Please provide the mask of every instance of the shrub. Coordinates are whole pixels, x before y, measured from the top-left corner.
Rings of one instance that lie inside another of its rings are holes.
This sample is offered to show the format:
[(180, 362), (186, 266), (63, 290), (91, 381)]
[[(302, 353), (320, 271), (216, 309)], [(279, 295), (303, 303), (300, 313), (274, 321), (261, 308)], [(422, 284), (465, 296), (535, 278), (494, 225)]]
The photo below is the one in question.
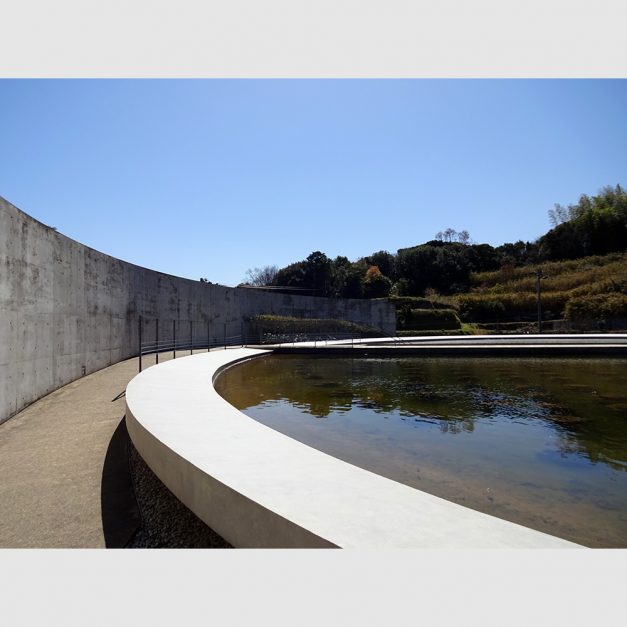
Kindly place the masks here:
[[(537, 314), (537, 297), (535, 292), (515, 292), (495, 295), (490, 293), (473, 293), (461, 295), (457, 299), (461, 318), (465, 321), (490, 322), (506, 320), (534, 318)], [(541, 296), (543, 315), (560, 316), (570, 296), (569, 292), (543, 292)]]
[(442, 329), (449, 330), (461, 328), (461, 323), (455, 311), (448, 309), (430, 309), (410, 309), (405, 315), (402, 327), (406, 330), (413, 330)]
[(459, 313), (462, 319), (474, 321), (495, 320), (501, 319), (505, 313), (505, 306), (502, 301), (480, 295), (463, 295), (458, 298)]
[(571, 298), (566, 304), (565, 311), (565, 317), (569, 320), (587, 320), (603, 318), (627, 318), (627, 295), (619, 292), (585, 296)]
[(395, 305), (397, 311), (405, 307), (412, 309), (455, 309), (455, 305), (451, 302), (443, 300), (417, 297), (413, 296), (390, 296), (387, 300)]
[(540, 265), (515, 267), (508, 266), (494, 272), (472, 273), (471, 278), (472, 286), (484, 289), (495, 287), (504, 292), (511, 291), (513, 285), (518, 289), (523, 283), (527, 289), (535, 289), (535, 280), (534, 273), (540, 267), (549, 278), (542, 281), (543, 288), (554, 285), (553, 289), (563, 290), (589, 283), (615, 273), (624, 275), (627, 268), (627, 254), (621, 253), (614, 253), (602, 256), (591, 256), (574, 260), (554, 262), (547, 262)]
[(249, 318), (248, 323), (248, 333), (254, 335), (288, 336), (292, 337), (297, 334), (350, 334), (368, 336), (380, 336), (382, 333), (380, 329), (340, 319), (324, 319), (302, 318), (262, 314)]

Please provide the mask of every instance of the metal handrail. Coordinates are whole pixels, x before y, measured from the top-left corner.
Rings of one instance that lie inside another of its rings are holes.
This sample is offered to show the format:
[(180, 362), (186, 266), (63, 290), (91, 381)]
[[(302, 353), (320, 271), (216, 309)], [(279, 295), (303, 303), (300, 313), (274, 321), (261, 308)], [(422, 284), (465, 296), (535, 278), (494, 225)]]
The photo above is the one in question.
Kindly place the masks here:
[[(189, 351), (191, 355), (196, 350), (204, 350), (208, 351), (218, 348), (226, 349), (233, 346), (294, 345), (301, 342), (310, 342), (315, 347), (332, 342), (342, 341), (349, 342), (352, 347), (355, 343), (360, 343), (367, 337), (380, 337), (386, 334), (367, 334), (344, 332), (300, 332), (295, 330), (287, 332), (277, 332), (245, 333), (243, 322), (241, 334), (227, 335), (227, 323), (217, 323), (223, 325), (221, 337), (216, 334), (215, 323), (204, 321), (196, 321), (184, 320), (172, 321), (171, 331), (164, 340), (159, 338), (159, 319), (145, 319), (140, 315), (138, 323), (138, 345), (139, 371), (142, 371), (142, 357), (153, 354), (158, 364), (160, 353), (172, 352), (175, 360), (177, 351)], [(145, 323), (154, 324), (154, 339), (144, 339)], [(180, 336), (181, 327), (189, 328), (188, 335)], [(206, 331), (201, 338), (199, 329)]]

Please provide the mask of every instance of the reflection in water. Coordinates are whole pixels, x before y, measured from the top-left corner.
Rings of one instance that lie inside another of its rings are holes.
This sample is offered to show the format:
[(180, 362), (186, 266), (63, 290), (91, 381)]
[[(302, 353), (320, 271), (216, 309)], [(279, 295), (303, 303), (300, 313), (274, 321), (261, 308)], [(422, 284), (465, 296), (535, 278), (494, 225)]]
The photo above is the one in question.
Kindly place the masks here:
[(284, 355), (256, 359), (228, 370), (217, 380), (216, 389), (235, 406), (262, 423), (346, 461), (461, 504), (590, 546), (627, 547), (627, 360), (615, 359), (522, 359), (318, 358)]

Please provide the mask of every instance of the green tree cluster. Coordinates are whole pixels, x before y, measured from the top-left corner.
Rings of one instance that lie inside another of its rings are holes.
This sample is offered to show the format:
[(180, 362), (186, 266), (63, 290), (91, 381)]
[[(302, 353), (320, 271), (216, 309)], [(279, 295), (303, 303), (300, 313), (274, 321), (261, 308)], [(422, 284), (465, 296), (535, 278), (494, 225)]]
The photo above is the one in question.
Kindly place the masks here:
[(539, 239), (539, 253), (542, 260), (556, 260), (573, 259), (593, 255), (602, 255), (627, 249), (627, 192), (618, 184), (617, 187), (604, 187), (597, 196), (590, 197), (581, 195), (579, 202), (566, 208), (557, 205), (548, 213), (554, 227)]
[(469, 292), (474, 274), (501, 270), (508, 270), (556, 260), (576, 259), (590, 255), (603, 255), (611, 252), (627, 250), (627, 193), (618, 185), (603, 188), (596, 197), (582, 196), (577, 204), (564, 207), (557, 205), (548, 213), (553, 228), (535, 242), (518, 241), (495, 247), (488, 244), (473, 243), (467, 230), (458, 231), (449, 228), (436, 234), (435, 239), (419, 245), (398, 250), (396, 254), (381, 250), (352, 262), (343, 255), (330, 260), (322, 251), (314, 251), (304, 260), (293, 263), (277, 271), (273, 266), (271, 285), (309, 290), (315, 295), (354, 298), (375, 298), (389, 296), (422, 296), (429, 290), (448, 296)]
[(457, 293), (468, 288), (471, 273), (499, 268), (498, 254), (492, 246), (486, 244), (474, 245), (434, 240), (425, 244), (398, 251), (397, 256), (382, 250), (353, 262), (341, 255), (332, 260), (320, 251), (313, 252), (304, 260), (290, 264), (277, 272), (271, 285), (275, 286), (310, 290), (317, 295), (353, 298), (377, 298), (391, 295), (422, 295), (428, 288), (446, 294)]

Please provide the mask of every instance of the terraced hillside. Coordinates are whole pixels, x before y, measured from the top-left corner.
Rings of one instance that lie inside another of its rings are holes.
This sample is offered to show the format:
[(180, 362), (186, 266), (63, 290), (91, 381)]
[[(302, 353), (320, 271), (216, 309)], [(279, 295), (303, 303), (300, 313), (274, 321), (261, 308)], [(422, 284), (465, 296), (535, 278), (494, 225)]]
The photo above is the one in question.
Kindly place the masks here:
[(537, 313), (537, 272), (542, 271), (541, 288), (541, 297), (544, 319), (563, 319), (575, 323), (603, 324), (627, 319), (627, 253), (614, 253), (603, 256), (592, 256), (579, 259), (518, 267), (505, 267), (497, 271), (480, 273), (471, 276), (471, 288), (469, 292), (457, 295), (454, 299), (461, 319), (468, 322), (497, 322), (535, 320)]

